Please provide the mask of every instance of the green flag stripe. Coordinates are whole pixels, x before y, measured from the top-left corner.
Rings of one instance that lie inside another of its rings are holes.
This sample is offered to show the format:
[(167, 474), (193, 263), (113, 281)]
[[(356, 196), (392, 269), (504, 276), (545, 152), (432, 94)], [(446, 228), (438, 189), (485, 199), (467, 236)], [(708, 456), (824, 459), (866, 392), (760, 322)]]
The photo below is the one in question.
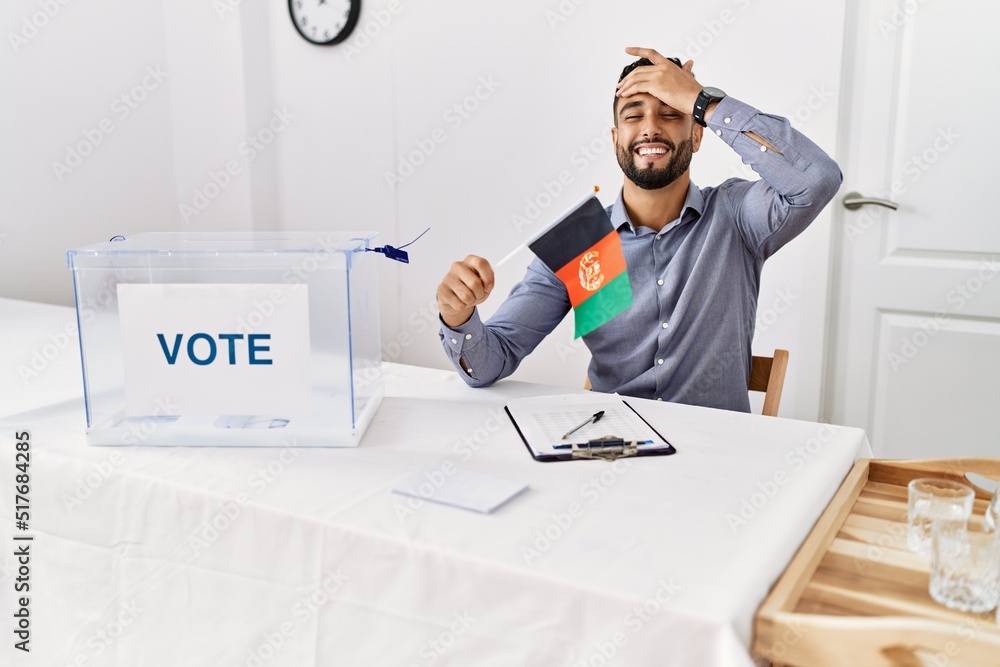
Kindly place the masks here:
[(578, 338), (591, 332), (631, 306), (633, 298), (628, 272), (624, 271), (575, 308), (575, 337)]

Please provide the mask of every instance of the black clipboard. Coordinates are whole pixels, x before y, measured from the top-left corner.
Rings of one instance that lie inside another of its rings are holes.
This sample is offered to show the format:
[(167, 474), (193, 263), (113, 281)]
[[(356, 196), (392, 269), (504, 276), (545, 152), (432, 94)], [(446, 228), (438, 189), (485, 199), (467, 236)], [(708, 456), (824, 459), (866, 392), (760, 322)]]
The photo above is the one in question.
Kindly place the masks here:
[[(541, 462), (548, 462), (582, 460), (604, 460), (595, 456), (580, 456), (571, 451), (555, 454), (535, 454), (514, 417), (506, 404), (504, 410), (508, 416), (531, 457), (535, 460)], [(618, 458), (633, 458), (637, 457), (673, 455), (678, 450), (661, 434), (632, 406), (626, 400), (621, 401), (627, 407), (665, 443), (667, 447), (659, 447), (655, 449), (641, 449), (632, 454), (622, 454)]]

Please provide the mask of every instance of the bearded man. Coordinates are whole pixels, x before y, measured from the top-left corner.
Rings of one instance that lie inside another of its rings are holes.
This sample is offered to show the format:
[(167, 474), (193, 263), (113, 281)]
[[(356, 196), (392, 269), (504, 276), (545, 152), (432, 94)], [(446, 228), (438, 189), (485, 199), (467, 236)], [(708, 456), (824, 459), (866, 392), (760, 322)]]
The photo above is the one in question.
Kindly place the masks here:
[[(834, 196), (843, 179), (839, 167), (825, 152), (791, 126), (787, 119), (764, 113), (694, 79), (691, 60), (682, 66), (651, 49), (629, 47), (626, 52), (640, 58), (622, 71), (614, 99), (614, 124), (611, 135), (625, 179), (619, 197), (606, 211), (620, 237), (633, 295), (631, 306), (583, 338), (592, 355), (587, 377), (596, 391), (749, 412), (748, 386), (761, 270), (766, 259), (802, 232)], [(493, 291), (494, 274), (487, 260), (471, 255), (451, 268), (437, 289), (443, 348), (469, 386), (487, 386), (509, 375), (572, 308), (565, 284), (537, 257), (492, 318), (484, 324), (476, 308)], [(691, 156), (700, 149), (705, 127), (733, 149), (761, 178), (755, 181), (732, 178), (715, 187), (700, 188), (690, 181)]]

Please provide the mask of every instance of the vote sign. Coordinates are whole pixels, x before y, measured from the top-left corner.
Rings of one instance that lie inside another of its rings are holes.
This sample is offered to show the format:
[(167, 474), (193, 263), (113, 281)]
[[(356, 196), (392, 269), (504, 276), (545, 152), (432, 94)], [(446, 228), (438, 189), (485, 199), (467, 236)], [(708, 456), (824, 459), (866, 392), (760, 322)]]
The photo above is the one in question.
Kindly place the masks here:
[(299, 284), (121, 284), (117, 287), (125, 382), (125, 408), (127, 416), (170, 415), (267, 415), (288, 417), (310, 415), (312, 390), (309, 363), (310, 354), (308, 285)]

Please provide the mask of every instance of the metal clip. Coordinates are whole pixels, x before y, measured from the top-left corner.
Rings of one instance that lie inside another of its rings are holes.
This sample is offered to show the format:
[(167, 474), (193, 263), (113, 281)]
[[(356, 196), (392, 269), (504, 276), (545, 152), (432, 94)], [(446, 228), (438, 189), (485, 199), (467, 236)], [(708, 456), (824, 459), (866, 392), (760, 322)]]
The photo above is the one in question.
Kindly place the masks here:
[(581, 444), (572, 444), (572, 458), (577, 459), (600, 459), (612, 461), (622, 457), (636, 456), (639, 447), (633, 442), (628, 442), (619, 437), (613, 436), (600, 437)]

